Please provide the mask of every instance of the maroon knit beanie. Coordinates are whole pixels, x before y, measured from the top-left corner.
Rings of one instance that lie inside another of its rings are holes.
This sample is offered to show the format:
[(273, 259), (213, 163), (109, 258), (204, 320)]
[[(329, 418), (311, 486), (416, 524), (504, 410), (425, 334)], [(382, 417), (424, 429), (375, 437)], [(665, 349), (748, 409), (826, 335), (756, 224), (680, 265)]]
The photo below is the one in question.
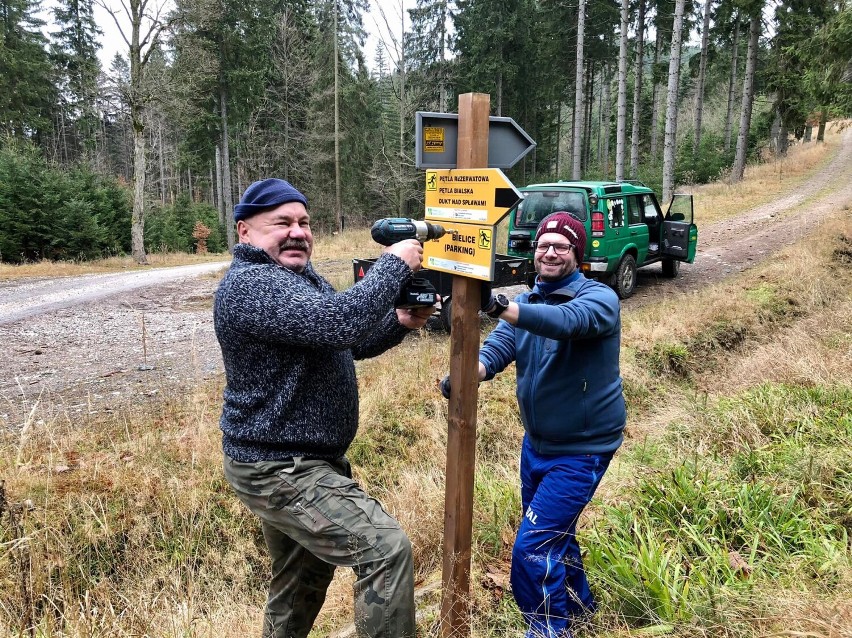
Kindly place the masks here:
[(539, 237), (546, 233), (559, 233), (566, 237), (569, 241), (576, 249), (576, 255), (578, 264), (582, 263), (585, 254), (586, 234), (584, 224), (568, 212), (555, 212), (544, 218), (540, 223), (536, 231), (535, 240), (538, 241)]

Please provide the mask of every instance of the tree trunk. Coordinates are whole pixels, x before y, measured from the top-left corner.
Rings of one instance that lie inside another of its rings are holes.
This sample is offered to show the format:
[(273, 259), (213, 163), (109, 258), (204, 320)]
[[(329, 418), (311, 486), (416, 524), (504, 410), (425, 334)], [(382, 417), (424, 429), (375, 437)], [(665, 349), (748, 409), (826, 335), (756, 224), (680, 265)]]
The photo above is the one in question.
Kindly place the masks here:
[(670, 55), (667, 97), (667, 106), (665, 127), (662, 196), (664, 205), (670, 201), (673, 193), (676, 152), (676, 138), (678, 98), (682, 29), (685, 0), (676, 0)]
[(131, 229), (132, 247), (132, 255), (137, 264), (144, 265), (148, 263), (144, 245), (144, 202), (145, 192), (146, 158), (144, 127), (141, 123), (134, 127), (134, 194)]
[[(573, 160), (574, 137), (574, 129), (577, 116), (578, 118), (577, 111), (576, 99), (571, 105), (571, 126), (569, 130), (571, 135), (568, 147), (572, 150), (572, 162)], [(575, 89), (576, 92), (576, 86)]]
[(583, 117), (584, 103), (583, 86), (584, 82), (583, 71), (585, 16), (585, 0), (579, 0), (578, 10), (577, 41), (575, 83), (575, 114), (573, 132), (572, 179), (579, 180), (581, 176)]
[(223, 177), (222, 166), (221, 149), (220, 144), (217, 144), (215, 148), (215, 163), (216, 181), (214, 190), (216, 194), (216, 202), (219, 218), (219, 223), (224, 227), (226, 223), (226, 219), (224, 199)]
[[(658, 151), (659, 125), (660, 99), (661, 96), (660, 85), (652, 76), (652, 106), (651, 127), (650, 152), (652, 163), (656, 164)], [(653, 64), (653, 68), (656, 68), (659, 62), (660, 52), (662, 48), (662, 36), (658, 29), (656, 40)]]
[(761, 12), (762, 6), (755, 10), (755, 14), (751, 15), (745, 74), (744, 79), (739, 130), (737, 139), (736, 154), (731, 176), (731, 182), (741, 181), (743, 177), (748, 147), (748, 139), (752, 112), (754, 87), (754, 79), (760, 31)]
[(130, 1), (131, 33), (129, 53), (130, 63), (130, 109), (133, 138), (134, 157), (133, 166), (134, 197), (131, 224), (131, 236), (132, 254), (136, 262), (141, 265), (148, 265), (144, 242), (144, 209), (146, 174), (145, 105), (145, 101), (143, 89), (144, 65), (140, 42), (143, 10), (138, 1)]
[[(404, 138), (405, 130), (405, 93), (406, 89), (405, 82), (406, 78), (405, 57), (405, 47), (399, 46), (400, 51), (399, 74), (400, 78), (399, 121), (399, 141), (398, 160), (399, 180), (397, 185), (398, 191), (398, 214), (401, 218), (405, 216), (405, 168), (404, 164), (405, 152), (405, 142)], [(404, 12), (401, 12), (401, 33), (404, 33)]]
[(705, 0), (699, 70), (696, 94), (694, 144), (693, 151), (697, 154), (700, 146), (701, 136), (704, 91), (706, 72), (708, 48), (710, 17), (710, 12), (712, 0)]
[(624, 172), (626, 137), (627, 69), (629, 0), (621, 0), (621, 30), (618, 75), (617, 123), (616, 157), (615, 176), (616, 182), (624, 179)]
[(222, 161), (222, 189), (224, 202), (226, 234), (228, 250), (232, 251), (236, 240), (233, 204), (233, 195), (231, 177), (229, 135), (227, 109), (227, 92), (222, 83), (219, 96), (220, 104)]
[(735, 19), (735, 25), (733, 37), (731, 60), (731, 65), (729, 78), (727, 108), (724, 129), (724, 150), (726, 155), (730, 149), (732, 122), (735, 99), (735, 93), (737, 82), (737, 69), (738, 59), (739, 37), (740, 30), (739, 15)]
[(343, 230), (340, 172), (339, 113), (339, 42), (338, 19), (338, 0), (334, 0), (334, 162), (335, 184), (335, 211), (336, 227), (339, 232)]
[(158, 126), (158, 143), (159, 165), (160, 197), (161, 201), (161, 205), (165, 206), (166, 196), (166, 191), (165, 168), (163, 144), (162, 123), (162, 119), (159, 119)]
[(632, 125), (630, 170), (630, 177), (636, 180), (638, 176), (639, 154), (639, 125), (641, 109), (641, 91), (643, 75), (644, 31), (645, 0), (639, 0), (637, 22), (636, 60), (634, 70), (633, 120)]
[(558, 180), (560, 177), (560, 172), (561, 146), (562, 124), (562, 103), (557, 99), (557, 124), (556, 135), (555, 158), (555, 174)]
[[(782, 157), (787, 154), (788, 146), (787, 142), (788, 134), (788, 130), (787, 125), (779, 110), (778, 115), (779, 124), (777, 133), (776, 146), (776, 155)], [(808, 126), (808, 132), (810, 129)]]
[(609, 176), (609, 147), (611, 116), (611, 77), (609, 64), (605, 68), (605, 77), (603, 83), (602, 107), (603, 111), (602, 119), (603, 119), (602, 130), (603, 144), (601, 164), (605, 176)]
[(821, 109), (818, 129), (817, 142), (824, 142), (825, 136), (825, 132), (827, 121), (827, 109), (825, 106)]
[(602, 158), (602, 144), (603, 112), (604, 108), (603, 103), (604, 85), (606, 81), (605, 72), (606, 74), (606, 65), (602, 68), (601, 85), (597, 98), (598, 104), (596, 135), (596, 149), (595, 162), (599, 169), (603, 169)]
[(62, 149), (61, 155), (63, 164), (67, 166), (69, 157), (67, 146), (67, 134), (65, 124), (64, 108), (59, 108), (60, 131), (59, 135), (60, 141), (60, 145)]
[(240, 136), (240, 131), (239, 127), (235, 133), (235, 141), (237, 141), (235, 151), (234, 172), (236, 173), (237, 183), (236, 193), (244, 193), (244, 170), (245, 166), (240, 157), (240, 146), (239, 142)]
[(585, 106), (583, 144), (581, 172), (586, 170), (589, 165), (591, 152), (591, 127), (594, 97), (595, 64), (593, 60), (591, 63), (587, 64), (588, 68), (586, 73), (587, 79), (587, 86), (585, 94), (585, 98), (586, 102)]
[(447, 18), (447, 2), (440, 2), (440, 68), (439, 91), (439, 112), (446, 112), (447, 106), (447, 64), (446, 60), (447, 32), (446, 26)]

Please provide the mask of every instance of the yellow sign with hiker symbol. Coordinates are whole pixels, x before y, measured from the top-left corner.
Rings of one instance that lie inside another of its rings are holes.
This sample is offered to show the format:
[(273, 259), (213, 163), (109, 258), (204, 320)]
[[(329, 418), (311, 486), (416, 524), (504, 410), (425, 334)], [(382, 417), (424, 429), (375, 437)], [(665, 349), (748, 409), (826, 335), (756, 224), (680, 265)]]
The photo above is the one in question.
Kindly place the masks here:
[(437, 191), (438, 185), (438, 177), (436, 171), (426, 171), (426, 191)]
[(486, 228), (480, 228), (478, 235), (478, 247), (484, 250), (491, 250), (493, 230)]

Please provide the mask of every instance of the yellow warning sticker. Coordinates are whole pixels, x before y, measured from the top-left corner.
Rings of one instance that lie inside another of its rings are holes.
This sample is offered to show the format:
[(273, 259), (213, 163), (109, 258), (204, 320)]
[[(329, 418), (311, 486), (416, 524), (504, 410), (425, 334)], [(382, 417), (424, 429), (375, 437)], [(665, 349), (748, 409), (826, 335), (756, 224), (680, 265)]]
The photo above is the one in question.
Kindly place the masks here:
[(445, 131), (443, 127), (423, 127), (424, 140), (424, 144), (423, 148), (424, 152), (440, 153), (444, 153), (445, 149)]

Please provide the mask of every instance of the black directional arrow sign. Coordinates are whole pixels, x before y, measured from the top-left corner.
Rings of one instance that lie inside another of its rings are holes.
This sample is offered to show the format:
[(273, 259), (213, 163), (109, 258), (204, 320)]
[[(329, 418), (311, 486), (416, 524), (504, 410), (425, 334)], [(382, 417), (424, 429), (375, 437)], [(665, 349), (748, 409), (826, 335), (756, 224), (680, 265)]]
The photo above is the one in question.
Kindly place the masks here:
[[(446, 113), (416, 112), (416, 168), (428, 168), (449, 169), (456, 168), (458, 132), (458, 114)], [(513, 166), (536, 146), (536, 142), (510, 117), (501, 117), (491, 116), (489, 120), (488, 149), (488, 167), (507, 169)]]

